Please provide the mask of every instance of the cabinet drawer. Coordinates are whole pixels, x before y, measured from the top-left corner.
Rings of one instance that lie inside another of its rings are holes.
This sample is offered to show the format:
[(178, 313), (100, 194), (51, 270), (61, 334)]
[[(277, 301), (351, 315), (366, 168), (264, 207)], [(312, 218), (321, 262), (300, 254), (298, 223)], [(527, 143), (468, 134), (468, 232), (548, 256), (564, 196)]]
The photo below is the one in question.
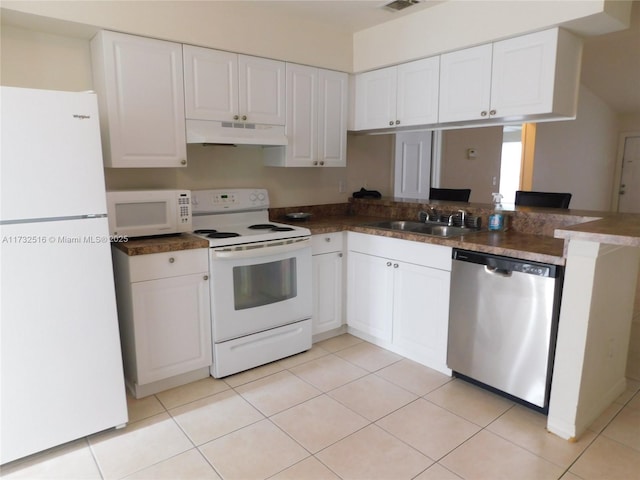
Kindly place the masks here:
[(130, 281), (135, 282), (170, 277), (179, 276), (208, 271), (208, 255), (209, 249), (194, 249), (180, 251), (159, 253), (129, 257), (130, 267)]
[(312, 254), (314, 255), (340, 251), (343, 249), (343, 232), (333, 232), (335, 233), (319, 234), (314, 235), (311, 237), (312, 243)]

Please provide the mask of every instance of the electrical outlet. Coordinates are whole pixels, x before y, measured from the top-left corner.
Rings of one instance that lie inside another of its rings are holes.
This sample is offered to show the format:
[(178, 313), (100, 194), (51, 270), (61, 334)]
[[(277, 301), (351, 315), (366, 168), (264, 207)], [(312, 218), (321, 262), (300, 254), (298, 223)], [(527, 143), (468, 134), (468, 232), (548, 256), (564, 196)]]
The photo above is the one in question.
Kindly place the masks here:
[(477, 158), (477, 150), (474, 148), (468, 148), (467, 151), (467, 159), (473, 159)]
[(346, 191), (346, 180), (342, 179), (339, 180), (338, 189), (339, 193), (345, 193)]

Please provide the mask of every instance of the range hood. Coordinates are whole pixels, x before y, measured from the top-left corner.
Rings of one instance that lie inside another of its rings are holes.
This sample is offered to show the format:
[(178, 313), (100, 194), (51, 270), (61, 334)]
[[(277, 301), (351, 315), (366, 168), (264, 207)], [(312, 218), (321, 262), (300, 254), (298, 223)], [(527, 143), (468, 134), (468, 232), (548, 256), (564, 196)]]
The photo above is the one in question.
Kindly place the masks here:
[(225, 122), (209, 120), (201, 120), (187, 119), (186, 124), (187, 144), (194, 144), (246, 145), (271, 146), (285, 146), (289, 144), (285, 134), (285, 126), (256, 124), (241, 122)]

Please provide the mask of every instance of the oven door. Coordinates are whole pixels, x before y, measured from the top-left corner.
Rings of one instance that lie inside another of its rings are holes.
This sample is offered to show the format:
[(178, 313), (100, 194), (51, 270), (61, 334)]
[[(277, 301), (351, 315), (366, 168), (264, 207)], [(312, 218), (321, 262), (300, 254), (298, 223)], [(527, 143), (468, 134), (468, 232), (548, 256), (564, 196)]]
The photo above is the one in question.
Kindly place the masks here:
[(309, 237), (258, 243), (211, 250), (210, 255), (212, 318), (213, 342), (217, 343), (283, 325), (310, 318), (312, 313), (312, 299), (311, 242)]

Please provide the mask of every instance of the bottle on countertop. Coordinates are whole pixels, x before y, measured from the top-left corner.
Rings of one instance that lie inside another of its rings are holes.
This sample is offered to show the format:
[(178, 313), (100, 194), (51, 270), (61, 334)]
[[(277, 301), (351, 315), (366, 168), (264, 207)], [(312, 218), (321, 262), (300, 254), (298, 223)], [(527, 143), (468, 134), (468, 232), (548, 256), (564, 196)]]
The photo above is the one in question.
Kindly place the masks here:
[(500, 231), (504, 230), (504, 216), (502, 212), (502, 206), (501, 202), (503, 197), (500, 193), (492, 193), (493, 199), (494, 209), (493, 213), (489, 216), (488, 229), (491, 231)]

